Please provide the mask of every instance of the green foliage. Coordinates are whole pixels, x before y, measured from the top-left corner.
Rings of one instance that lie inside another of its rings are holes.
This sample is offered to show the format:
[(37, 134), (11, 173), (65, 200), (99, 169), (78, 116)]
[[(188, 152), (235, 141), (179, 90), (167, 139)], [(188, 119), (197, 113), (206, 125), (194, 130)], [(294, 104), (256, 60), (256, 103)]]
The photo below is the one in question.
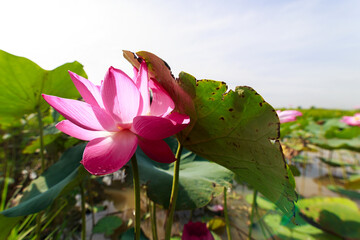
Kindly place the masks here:
[(355, 189), (360, 189), (360, 176), (358, 173), (357, 175), (351, 176), (345, 184), (345, 188), (348, 189), (352, 189), (357, 190)]
[[(243, 180), (247, 182), (280, 207), (289, 216), (293, 214), (294, 202), (298, 197), (289, 181), (286, 165), (279, 142), (279, 121), (274, 109), (257, 93), (251, 87), (238, 87), (234, 90), (227, 91), (226, 83), (209, 80), (196, 80), (192, 75), (181, 72), (178, 81), (175, 81), (168, 67), (163, 60), (148, 52), (138, 52), (137, 55), (145, 59), (153, 75), (167, 91), (175, 102), (177, 110), (190, 116), (191, 120), (190, 126), (178, 134), (178, 138), (185, 147), (198, 155), (215, 162), (233, 171)], [(124, 52), (125, 57), (135, 66), (139, 64), (129, 52)]]
[(342, 238), (351, 239), (360, 239), (360, 212), (358, 208), (356, 203), (348, 199), (344, 198), (334, 198), (326, 197), (328, 198), (315, 197), (317, 198), (304, 199), (299, 201), (298, 205), (300, 210), (300, 215), (304, 217), (309, 223), (331, 234)]
[(300, 109), (302, 110), (297, 109), (297, 110), (302, 112), (304, 118), (311, 118), (315, 120), (313, 121), (317, 121), (325, 119), (334, 118), (338, 118), (347, 115), (351, 116), (352, 115), (357, 111), (353, 110), (350, 111), (348, 110), (332, 109), (324, 109), (318, 108), (320, 109)]
[[(223, 193), (223, 187), (229, 187), (234, 175), (231, 171), (214, 163), (209, 162), (204, 159), (185, 149), (183, 149), (180, 164), (179, 191), (176, 208), (177, 210), (192, 209), (203, 207), (209, 203), (213, 197)], [(156, 162), (150, 159), (138, 148), (136, 155), (138, 162), (140, 181), (147, 186), (147, 194), (150, 199), (158, 204), (168, 208), (173, 178), (174, 164), (165, 164)], [(175, 139), (167, 139), (168, 143), (175, 153), (177, 147), (177, 143)]]
[(332, 167), (344, 167), (348, 166), (353, 167), (357, 166), (354, 164), (347, 163), (342, 161), (344, 160), (331, 159), (329, 160), (325, 158), (321, 157), (317, 158), (322, 162)]
[(340, 186), (330, 185), (328, 185), (327, 188), (332, 191), (340, 194), (344, 196), (348, 197), (352, 199), (360, 199), (360, 193), (356, 191), (348, 190)]
[(46, 170), (40, 177), (35, 180), (24, 190), (24, 194), (19, 205), (0, 212), (0, 214), (9, 217), (13, 217), (24, 216), (38, 212), (48, 207), (66, 188), (70, 184), (76, 182), (79, 175), (78, 171), (83, 152), (85, 145), (83, 144), (67, 150), (61, 157), (59, 161)]
[(0, 83), (2, 87), (0, 89), (0, 123), (7, 124), (11, 124), (15, 118), (21, 118), (24, 114), (35, 113), (38, 106), (43, 111), (49, 108), (49, 105), (42, 99), (41, 94), (43, 93), (68, 98), (76, 98), (81, 97), (72, 82), (68, 73), (69, 70), (86, 77), (86, 75), (81, 64), (77, 62), (67, 63), (51, 71), (45, 70), (33, 62), (28, 59), (10, 54), (4, 51), (0, 50)]
[(1, 214), (0, 215), (0, 239), (7, 239), (7, 238), (12, 230), (23, 218), (24, 217), (7, 217)]
[(344, 123), (340, 122), (340, 119), (336, 118), (337, 119), (328, 119), (323, 121), (319, 123), (311, 122), (304, 128), (312, 135), (309, 139), (310, 142), (322, 148), (331, 150), (338, 149), (346, 149), (355, 151), (360, 152), (360, 127), (353, 127), (349, 126)]
[(309, 224), (294, 225), (294, 224), (290, 222), (286, 223), (283, 222), (283, 218), (279, 214), (273, 213), (268, 214), (264, 217), (264, 221), (269, 228), (270, 228), (274, 235), (275, 235), (280, 239), (305, 240), (303, 239), (312, 240), (339, 240), (341, 239), (329, 234), (325, 233), (321, 230)]
[(105, 235), (109, 235), (113, 234), (116, 229), (122, 225), (122, 219), (116, 216), (106, 216), (98, 221), (94, 227), (92, 231), (94, 232), (92, 233), (104, 233)]

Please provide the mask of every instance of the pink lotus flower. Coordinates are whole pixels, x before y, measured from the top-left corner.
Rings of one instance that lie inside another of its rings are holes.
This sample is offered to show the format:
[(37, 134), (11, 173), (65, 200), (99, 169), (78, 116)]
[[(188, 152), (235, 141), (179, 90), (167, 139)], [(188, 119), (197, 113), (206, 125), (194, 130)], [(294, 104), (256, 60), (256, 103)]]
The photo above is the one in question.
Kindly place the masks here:
[[(133, 80), (120, 70), (110, 67), (101, 86), (95, 85), (86, 79), (69, 71), (72, 80), (85, 102), (42, 94), (46, 101), (67, 119), (55, 125), (59, 130), (73, 137), (86, 141), (90, 141), (85, 148), (81, 162), (90, 173), (96, 175), (103, 175), (115, 172), (125, 165), (134, 154), (138, 144), (147, 156), (158, 162), (169, 163), (175, 161), (175, 157), (169, 146), (162, 139), (172, 136), (186, 127), (190, 121), (188, 116), (173, 111), (175, 106), (173, 101), (165, 90), (157, 82), (149, 80), (147, 64), (143, 62), (138, 70), (134, 69), (135, 75)], [(152, 101), (150, 101), (150, 89), (152, 93)]]
[(343, 122), (351, 126), (360, 126), (360, 113), (357, 113), (353, 116), (345, 116), (340, 120)]
[(214, 240), (214, 238), (211, 233), (206, 226), (206, 224), (201, 222), (194, 222), (194, 223), (190, 221), (190, 222), (184, 225), (182, 236), (181, 240)]
[(302, 113), (298, 111), (294, 110), (288, 110), (280, 111), (282, 110), (277, 110), (276, 112), (278, 115), (281, 124), (282, 123), (291, 122), (296, 120), (296, 117), (301, 116), (302, 116)]
[(208, 209), (213, 212), (220, 212), (224, 210), (224, 209), (223, 205), (219, 204), (216, 205), (208, 206), (207, 207)]

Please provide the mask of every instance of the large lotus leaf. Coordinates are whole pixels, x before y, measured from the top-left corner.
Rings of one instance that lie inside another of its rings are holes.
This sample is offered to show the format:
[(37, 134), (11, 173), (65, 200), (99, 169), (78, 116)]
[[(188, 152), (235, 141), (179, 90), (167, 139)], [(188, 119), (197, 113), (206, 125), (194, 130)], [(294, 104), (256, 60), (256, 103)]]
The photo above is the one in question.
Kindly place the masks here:
[(117, 216), (105, 216), (105, 217), (99, 220), (93, 228), (92, 231), (92, 233), (104, 233), (105, 235), (109, 235), (113, 234), (116, 229), (122, 225), (122, 219)]
[(321, 157), (317, 158), (322, 162), (332, 167), (356, 167), (356, 165), (357, 164), (353, 163), (354, 164), (346, 162), (341, 159), (333, 159), (329, 160), (325, 158)]
[(282, 123), (280, 129), (280, 134), (281, 138), (285, 138), (284, 137), (289, 135), (292, 136), (293, 134), (303, 130), (309, 123), (310, 119), (309, 118), (301, 117), (296, 120), (297, 121), (292, 122)]
[(348, 197), (352, 199), (360, 199), (360, 193), (356, 191), (348, 190), (340, 186), (334, 185), (328, 185), (327, 188), (332, 191), (340, 194), (344, 196)]
[(360, 127), (354, 126), (355, 127), (346, 126), (344, 127), (334, 127), (326, 131), (325, 136), (327, 138), (335, 138), (346, 139), (350, 139), (355, 138), (360, 136)]
[(333, 235), (344, 238), (349, 239), (360, 239), (360, 212), (355, 202), (345, 198), (328, 198), (315, 197), (317, 198), (304, 199), (299, 201), (298, 206), (300, 210), (300, 214), (311, 224)]
[(24, 191), (24, 195), (18, 205), (1, 212), (0, 214), (9, 217), (15, 217), (29, 215), (41, 211), (50, 205), (62, 192), (65, 188), (74, 183), (79, 175), (79, 168), (85, 144), (81, 144), (68, 150), (61, 156), (60, 160), (48, 169), (38, 178), (31, 183)]
[[(229, 187), (234, 175), (231, 171), (219, 165), (206, 160), (183, 148), (180, 164), (179, 190), (176, 208), (178, 210), (193, 209), (203, 207), (209, 203), (213, 197), (223, 193), (223, 187)], [(153, 201), (167, 208), (168, 208), (172, 186), (174, 167), (174, 163), (170, 164), (164, 164), (156, 162), (150, 159), (138, 148), (136, 155), (137, 157), (139, 168), (140, 181), (147, 186), (147, 196)], [(176, 139), (167, 139), (169, 146), (175, 151), (177, 146)]]
[(86, 75), (81, 64), (77, 62), (67, 63), (51, 71), (45, 70), (30, 60), (23, 57), (19, 57), (0, 50), (0, 117), (1, 115), (0, 121), (4, 122), (9, 121), (14, 118), (22, 117), (25, 114), (36, 112), (36, 108), (40, 105), (42, 110), (48, 109), (49, 105), (42, 99), (41, 94), (44, 93), (58, 96), (66, 98), (78, 98), (80, 96), (69, 76), (68, 70), (75, 72), (80, 75), (86, 77)]
[(331, 150), (338, 149), (346, 149), (355, 151), (360, 152), (360, 133), (359, 128), (355, 127), (351, 127), (342, 122), (338, 119), (331, 119), (326, 121), (321, 124), (318, 124), (314, 122), (310, 123), (306, 128), (307, 131), (312, 134), (313, 137), (310, 137), (309, 140), (311, 143), (316, 145), (322, 148)]
[(360, 152), (360, 137), (355, 138), (351, 139), (344, 139), (334, 138), (330, 139), (314, 137), (309, 139), (310, 142), (322, 148), (331, 150), (338, 149), (346, 149), (358, 152)]
[(280, 239), (305, 240), (303, 239), (310, 240), (340, 240), (341, 238), (336, 237), (326, 233), (319, 229), (309, 224), (295, 225), (291, 223), (284, 224), (282, 221), (282, 217), (278, 214), (271, 213), (264, 216), (264, 221), (271, 230), (271, 231), (275, 235)]
[[(234, 90), (227, 91), (226, 83), (209, 80), (197, 80), (191, 75), (182, 72), (176, 82), (173, 77), (168, 66), (163, 60), (148, 52), (138, 52), (137, 55), (146, 60), (153, 77), (167, 90), (174, 101), (179, 111), (190, 116), (191, 124), (177, 136), (183, 146), (200, 156), (217, 163), (235, 172), (239, 177), (253, 186), (269, 199), (274, 202), (288, 215), (293, 215), (294, 202), (298, 197), (289, 181), (286, 165), (279, 141), (279, 120), (275, 111), (256, 91), (249, 87), (238, 87)], [(129, 52), (124, 52), (125, 57), (137, 68), (139, 64)]]

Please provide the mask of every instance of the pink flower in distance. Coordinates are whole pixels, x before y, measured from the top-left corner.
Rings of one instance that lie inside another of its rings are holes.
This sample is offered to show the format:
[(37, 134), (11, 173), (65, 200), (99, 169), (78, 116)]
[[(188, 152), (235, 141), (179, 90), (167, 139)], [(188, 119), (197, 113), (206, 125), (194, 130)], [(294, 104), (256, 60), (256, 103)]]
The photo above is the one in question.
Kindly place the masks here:
[(220, 212), (224, 210), (224, 209), (223, 205), (219, 204), (216, 205), (208, 206), (207, 206), (210, 211), (215, 212)]
[[(54, 108), (67, 119), (55, 125), (59, 130), (73, 137), (86, 141), (90, 141), (85, 148), (81, 162), (90, 173), (96, 175), (103, 175), (115, 172), (125, 165), (134, 154), (138, 144), (147, 156), (158, 162), (169, 163), (175, 161), (175, 157), (169, 146), (162, 139), (172, 136), (186, 127), (190, 121), (189, 116), (175, 112), (172, 112), (175, 106), (173, 101), (165, 90), (156, 82), (149, 79), (147, 65), (143, 62), (138, 70), (134, 69), (135, 75), (133, 80), (120, 70), (110, 67), (101, 86), (95, 85), (88, 80), (74, 73), (69, 72), (72, 80), (85, 102), (42, 94), (43, 98)], [(152, 100), (150, 103), (150, 88), (152, 93)]]
[(211, 233), (208, 229), (205, 223), (199, 222), (191, 222), (191, 221), (184, 225), (182, 236), (181, 240), (214, 240), (214, 238)]
[(357, 113), (353, 116), (345, 116), (340, 120), (343, 122), (351, 126), (360, 126), (360, 113)]
[(278, 115), (281, 124), (282, 123), (291, 122), (296, 120), (296, 117), (301, 116), (302, 116), (302, 113), (298, 111), (294, 110), (288, 110), (280, 111), (282, 110), (277, 110), (276, 112)]

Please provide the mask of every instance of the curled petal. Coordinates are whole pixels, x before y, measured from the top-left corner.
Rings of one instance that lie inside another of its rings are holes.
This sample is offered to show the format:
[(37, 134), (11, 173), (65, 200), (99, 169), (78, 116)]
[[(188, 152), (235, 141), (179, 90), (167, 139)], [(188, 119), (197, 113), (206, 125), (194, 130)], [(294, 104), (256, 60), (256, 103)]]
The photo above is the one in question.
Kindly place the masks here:
[(173, 152), (172, 151), (165, 141), (161, 140), (149, 140), (141, 138), (139, 138), (138, 141), (139, 146), (148, 157), (153, 160), (162, 163), (171, 163), (175, 161), (176, 159)]
[(89, 141), (94, 139), (97, 138), (109, 136), (109, 135), (113, 133), (106, 131), (94, 131), (85, 129), (80, 127), (68, 120), (63, 120), (56, 125), (56, 128), (65, 133), (71, 136), (81, 140)]
[(111, 136), (98, 138), (94, 139), (88, 143), (84, 151), (82, 163), (87, 171), (94, 175), (103, 175), (112, 173), (118, 170), (122, 167), (128, 162), (135, 152), (137, 147), (137, 137), (133, 133), (128, 130), (124, 130), (115, 134)]
[(153, 81), (150, 81), (150, 87), (153, 95), (152, 96), (152, 102), (150, 108), (150, 115), (155, 116), (166, 116), (170, 113), (172, 112), (175, 107), (175, 105), (173, 101), (167, 92), (157, 83)]
[(190, 120), (188, 116), (174, 112), (166, 118), (159, 117), (155, 116), (139, 116), (135, 117), (133, 122), (132, 131), (144, 138), (152, 140), (158, 140), (166, 138), (171, 136), (177, 133), (185, 128), (189, 124)]
[(104, 80), (101, 91), (101, 94), (105, 108), (114, 119), (120, 123), (131, 123), (133, 118), (137, 115), (139, 107), (140, 101), (140, 93), (133, 80), (128, 77), (125, 73), (118, 69), (111, 67), (108, 72)]
[(101, 108), (104, 108), (100, 92), (99, 87), (93, 84), (93, 83), (86, 79), (70, 71), (69, 72), (70, 76), (75, 86), (85, 101), (91, 105), (94, 105)]
[(108, 131), (117, 130), (113, 119), (102, 109), (96, 106), (93, 106), (85, 102), (69, 99), (61, 98), (54, 96), (47, 95), (43, 94), (43, 98), (57, 111), (67, 119), (73, 123), (85, 129), (92, 130), (110, 130)]

